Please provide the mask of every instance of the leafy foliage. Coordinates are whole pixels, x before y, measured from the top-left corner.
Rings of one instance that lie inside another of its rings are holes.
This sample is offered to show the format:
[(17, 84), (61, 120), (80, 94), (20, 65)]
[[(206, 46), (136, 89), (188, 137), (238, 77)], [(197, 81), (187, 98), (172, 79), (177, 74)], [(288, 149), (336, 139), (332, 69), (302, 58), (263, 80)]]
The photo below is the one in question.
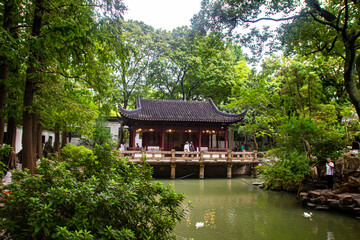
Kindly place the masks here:
[(81, 142), (86, 145), (90, 146), (94, 146), (97, 144), (102, 145), (106, 143), (111, 143), (112, 136), (108, 127), (106, 127), (106, 119), (102, 117), (99, 117), (95, 122), (93, 126), (93, 130), (92, 131), (88, 137), (81, 138)]
[(275, 157), (272, 161), (265, 164), (257, 167), (262, 176), (266, 181), (266, 188), (273, 189), (283, 189), (287, 186), (296, 184), (300, 182), (305, 176), (305, 175), (309, 174), (311, 170), (305, 154), (296, 152), (296, 151), (291, 152), (278, 150), (272, 152)]
[(88, 150), (71, 146), (66, 147), (63, 151), (63, 160), (43, 160), (37, 170), (38, 176), (31, 176), (25, 171), (13, 172), (13, 183), (7, 187), (12, 193), (5, 203), (0, 213), (2, 220), (1, 227), (4, 231), (4, 236), (14, 239), (148, 239), (169, 239), (176, 222), (183, 218), (183, 211), (179, 208), (185, 196), (176, 193), (169, 187), (164, 187), (158, 182), (152, 180), (150, 167), (145, 164), (133, 164), (117, 157), (116, 152), (112, 150), (110, 146), (106, 144), (102, 146), (96, 146), (93, 154)]
[(344, 135), (340, 127), (326, 125), (323, 121), (315, 121), (311, 119), (307, 118), (292, 118), (280, 125), (280, 132), (278, 142), (280, 147), (286, 151), (291, 151), (306, 152), (306, 146), (304, 140), (308, 141), (310, 145), (312, 155), (317, 157), (319, 159), (324, 160), (329, 157), (337, 158), (342, 152), (345, 146)]
[(8, 157), (10, 155), (12, 148), (11, 146), (6, 144), (2, 144), (1, 146), (0, 144), (0, 157)]
[(200, 100), (209, 98), (213, 99), (215, 103), (220, 103), (227, 100), (224, 96), (231, 92), (233, 87), (236, 85), (235, 80), (235, 68), (234, 60), (236, 57), (230, 46), (217, 34), (209, 34), (205, 36), (199, 34), (187, 27), (175, 28), (171, 33), (165, 33), (160, 37), (161, 41), (157, 45), (159, 56), (150, 65), (150, 70), (148, 76), (148, 84), (156, 91), (154, 95), (159, 98), (190, 100)]
[[(236, 34), (236, 27), (241, 26), (246, 28), (250, 28), (251, 24), (264, 20), (271, 21), (281, 21), (284, 23), (275, 31), (270, 31), (268, 26), (263, 33), (256, 28), (252, 29), (250, 34), (251, 38), (247, 38), (241, 43), (245, 44), (250, 41), (250, 46), (254, 52), (262, 52), (257, 49), (267, 41), (269, 48), (273, 48), (275, 43), (287, 54), (291, 55), (298, 54), (304, 56), (308, 56), (313, 53), (316, 56), (334, 57), (338, 59), (338, 68), (344, 71), (342, 87), (345, 88), (351, 102), (355, 108), (359, 117), (360, 115), (360, 92), (358, 87), (360, 64), (359, 45), (360, 47), (359, 14), (360, 4), (356, 1), (326, 1), (310, 0), (302, 1), (298, 0), (286, 1), (269, 0), (249, 1), (233, 0), (229, 1), (225, 0), (203, 0), (201, 10), (192, 20), (193, 26), (204, 34), (210, 31), (221, 32), (228, 30), (231, 35), (237, 37), (244, 39), (244, 34)], [(256, 44), (252, 44), (252, 39), (257, 39), (260, 41)]]

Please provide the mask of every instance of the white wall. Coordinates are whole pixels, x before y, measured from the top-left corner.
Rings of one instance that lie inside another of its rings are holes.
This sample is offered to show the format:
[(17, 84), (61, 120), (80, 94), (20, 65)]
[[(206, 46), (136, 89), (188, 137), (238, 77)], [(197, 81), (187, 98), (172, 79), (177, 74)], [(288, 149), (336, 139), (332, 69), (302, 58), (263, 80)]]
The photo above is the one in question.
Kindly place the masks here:
[[(22, 148), (22, 128), (17, 128), (16, 137), (15, 151), (18, 153)], [(55, 134), (51, 132), (47, 131), (43, 131), (42, 136), (46, 137), (45, 138), (45, 142), (47, 142), (49, 138), (49, 136), (52, 136), (53, 140), (53, 144), (54, 142)], [(7, 132), (7, 127), (5, 124), (5, 132)]]

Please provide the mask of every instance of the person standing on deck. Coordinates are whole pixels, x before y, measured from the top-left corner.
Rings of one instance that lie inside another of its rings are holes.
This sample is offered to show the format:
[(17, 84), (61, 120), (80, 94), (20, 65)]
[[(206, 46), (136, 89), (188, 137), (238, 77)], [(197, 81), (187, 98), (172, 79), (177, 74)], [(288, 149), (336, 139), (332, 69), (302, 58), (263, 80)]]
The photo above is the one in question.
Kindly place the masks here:
[(331, 158), (327, 158), (326, 169), (326, 177), (329, 190), (330, 189), (334, 188), (333, 187), (334, 170), (334, 164), (331, 160)]
[(190, 142), (189, 149), (190, 152), (194, 152), (195, 150), (193, 143), (194, 142)]
[[(189, 152), (190, 150), (190, 146), (188, 141), (186, 141), (184, 147), (184, 152)], [(188, 157), (188, 154), (184, 154), (184, 157)]]
[(245, 144), (242, 144), (241, 147), (241, 152), (245, 151)]

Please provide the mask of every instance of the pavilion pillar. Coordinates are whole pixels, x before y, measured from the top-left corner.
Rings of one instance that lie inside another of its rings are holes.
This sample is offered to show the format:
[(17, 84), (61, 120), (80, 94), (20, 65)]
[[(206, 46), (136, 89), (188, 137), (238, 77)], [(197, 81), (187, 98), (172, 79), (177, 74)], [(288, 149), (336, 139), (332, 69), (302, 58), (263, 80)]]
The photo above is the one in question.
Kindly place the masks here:
[(199, 178), (202, 179), (204, 179), (204, 174), (205, 170), (204, 172), (205, 165), (204, 164), (200, 164), (199, 174)]
[(232, 178), (232, 165), (227, 165), (227, 178), (230, 179)]
[(132, 137), (131, 135), (131, 137), (132, 141), (130, 145), (131, 145), (130, 148), (135, 148), (135, 143), (136, 131), (135, 127), (132, 127), (131, 132)]
[(175, 179), (175, 178), (176, 174), (175, 176), (176, 170), (176, 164), (171, 164), (171, 168), (170, 177), (171, 179)]
[(219, 149), (219, 132), (217, 132), (216, 135), (216, 148)]
[(225, 137), (224, 135), (225, 141), (225, 149), (227, 149), (228, 142), (227, 141), (227, 136), (228, 130), (226, 127), (225, 133)]
[(200, 129), (199, 132), (199, 140), (198, 145), (199, 151), (201, 151), (201, 147), (202, 137), (202, 133)]
[(164, 128), (162, 128), (161, 133), (161, 150), (164, 151), (165, 149), (165, 133)]

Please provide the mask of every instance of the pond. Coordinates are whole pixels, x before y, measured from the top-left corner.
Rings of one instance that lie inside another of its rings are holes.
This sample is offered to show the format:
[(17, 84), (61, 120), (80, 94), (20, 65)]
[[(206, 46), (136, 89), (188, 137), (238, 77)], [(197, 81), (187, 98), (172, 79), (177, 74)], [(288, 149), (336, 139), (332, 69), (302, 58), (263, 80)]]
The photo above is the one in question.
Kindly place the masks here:
[[(200, 240), (223, 239), (221, 240), (233, 239), (250, 240), (261, 239), (274, 240), (278, 239), (307, 240), (305, 239), (343, 240), (360, 239), (360, 221), (353, 217), (331, 212), (313, 211), (313, 216), (311, 220), (303, 216), (304, 211), (308, 212), (310, 211), (299, 206), (296, 201), (293, 195), (287, 193), (270, 191), (260, 189), (251, 185), (254, 179), (240, 178), (233, 179), (209, 179), (199, 180), (195, 179), (181, 180), (160, 180), (166, 185), (171, 184), (174, 190), (186, 194), (187, 200), (192, 202), (192, 206), (189, 210), (184, 220), (177, 224), (175, 231), (178, 240), (182, 240), (189, 239)], [(196, 228), (196, 223), (203, 222), (205, 226)]]

